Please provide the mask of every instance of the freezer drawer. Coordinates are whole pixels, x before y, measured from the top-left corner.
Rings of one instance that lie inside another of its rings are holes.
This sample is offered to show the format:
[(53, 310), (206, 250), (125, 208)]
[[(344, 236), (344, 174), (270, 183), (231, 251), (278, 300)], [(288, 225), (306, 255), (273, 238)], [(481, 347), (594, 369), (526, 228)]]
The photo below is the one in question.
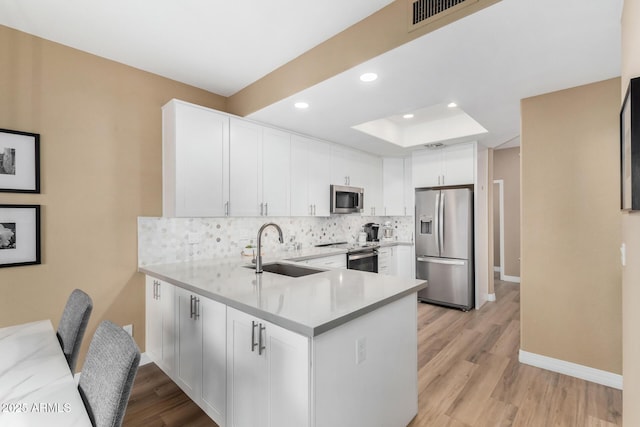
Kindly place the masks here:
[(430, 257), (416, 257), (416, 269), (417, 279), (426, 279), (428, 283), (428, 287), (418, 292), (418, 299), (421, 301), (434, 303), (459, 308), (466, 310), (471, 309), (474, 304), (474, 286), (471, 267), (468, 260), (456, 259), (450, 259)]

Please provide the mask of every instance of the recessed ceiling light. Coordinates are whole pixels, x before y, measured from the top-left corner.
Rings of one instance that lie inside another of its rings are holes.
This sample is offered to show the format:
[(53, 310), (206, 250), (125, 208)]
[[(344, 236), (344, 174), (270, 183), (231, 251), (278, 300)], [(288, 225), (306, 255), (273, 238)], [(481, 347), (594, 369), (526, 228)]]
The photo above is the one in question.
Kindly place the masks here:
[(406, 114), (402, 116), (404, 117), (402, 118), (406, 119), (410, 119), (414, 117), (414, 114)]
[(363, 82), (370, 82), (375, 81), (378, 77), (379, 76), (375, 73), (370, 72), (366, 73), (365, 73), (360, 76), (360, 80)]
[(452, 102), (447, 105), (449, 108), (453, 108), (457, 107), (457, 104), (454, 102)]
[(295, 108), (300, 109), (307, 109), (309, 106), (309, 104), (305, 102), (297, 102), (294, 104)]

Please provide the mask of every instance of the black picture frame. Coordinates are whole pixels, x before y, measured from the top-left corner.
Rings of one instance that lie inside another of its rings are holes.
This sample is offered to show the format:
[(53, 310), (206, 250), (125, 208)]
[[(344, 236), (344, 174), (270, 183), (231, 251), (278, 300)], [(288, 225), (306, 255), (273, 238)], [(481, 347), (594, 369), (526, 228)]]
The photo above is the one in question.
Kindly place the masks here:
[(620, 113), (620, 206), (623, 211), (640, 211), (640, 76), (630, 80), (628, 88), (624, 98)]
[(0, 192), (21, 193), (40, 193), (40, 134), (19, 131), (6, 129), (0, 129)]
[(40, 229), (41, 217), (41, 209), (40, 205), (32, 205), (0, 204), (0, 268), (41, 264), (41, 233)]

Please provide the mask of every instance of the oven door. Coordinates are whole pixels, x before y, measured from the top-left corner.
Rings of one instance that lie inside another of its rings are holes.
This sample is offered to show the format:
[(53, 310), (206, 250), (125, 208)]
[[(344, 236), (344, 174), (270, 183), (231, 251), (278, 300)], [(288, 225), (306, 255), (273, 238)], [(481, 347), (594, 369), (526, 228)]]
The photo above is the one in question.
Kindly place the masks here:
[(350, 269), (378, 273), (378, 255), (377, 251), (373, 251), (369, 252), (360, 252), (347, 255), (347, 268)]

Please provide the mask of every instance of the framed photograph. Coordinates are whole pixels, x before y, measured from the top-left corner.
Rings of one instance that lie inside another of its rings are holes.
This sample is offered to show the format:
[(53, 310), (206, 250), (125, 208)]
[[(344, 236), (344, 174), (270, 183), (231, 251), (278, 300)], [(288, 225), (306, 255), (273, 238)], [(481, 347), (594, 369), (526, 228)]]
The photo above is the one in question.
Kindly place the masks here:
[(41, 260), (40, 239), (40, 205), (12, 205), (0, 204), (0, 267), (7, 267), (40, 264)]
[(40, 169), (39, 146), (40, 135), (38, 134), (17, 131), (4, 129), (0, 129), (0, 192), (40, 193)]
[(620, 114), (620, 149), (621, 163), (620, 167), (621, 185), (621, 209), (625, 211), (636, 211), (640, 210), (640, 77), (631, 79), (623, 103)]

